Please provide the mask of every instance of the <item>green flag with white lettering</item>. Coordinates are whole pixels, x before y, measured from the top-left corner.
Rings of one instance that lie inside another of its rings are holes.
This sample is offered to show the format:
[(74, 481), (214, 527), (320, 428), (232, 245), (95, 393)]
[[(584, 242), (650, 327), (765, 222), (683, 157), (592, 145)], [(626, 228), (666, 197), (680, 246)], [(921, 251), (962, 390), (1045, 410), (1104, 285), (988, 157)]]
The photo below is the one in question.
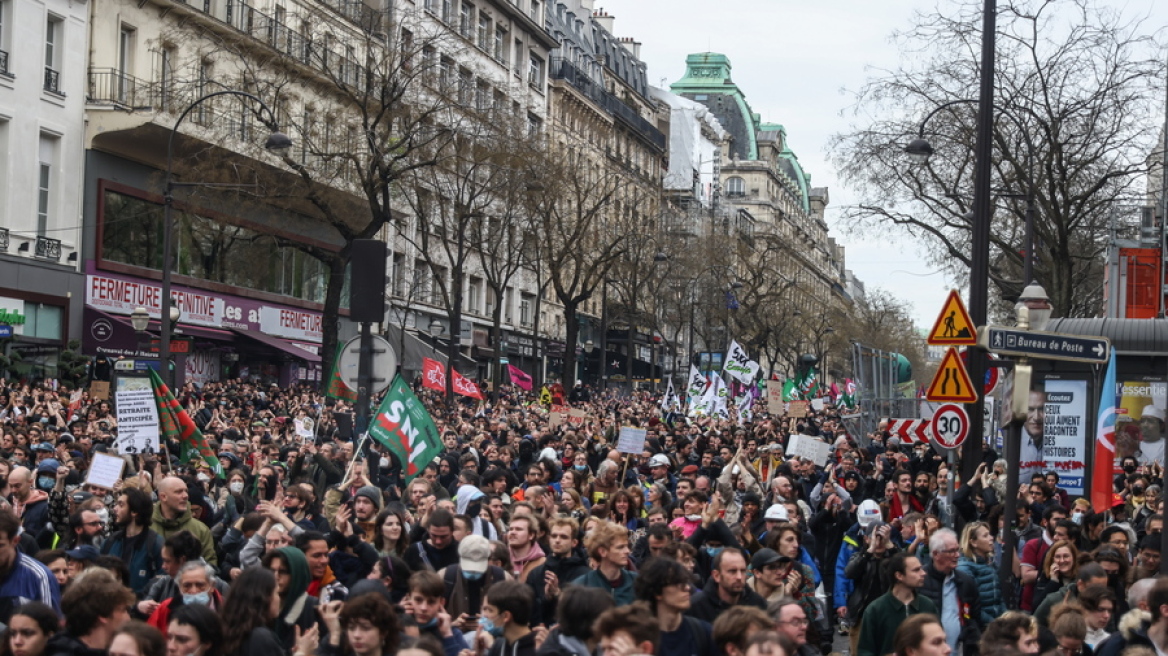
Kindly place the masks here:
[(443, 447), (438, 430), (423, 404), (413, 393), (402, 377), (398, 374), (393, 381), (370, 423), (369, 436), (392, 451), (402, 463), (404, 481), (407, 486), (440, 453)]

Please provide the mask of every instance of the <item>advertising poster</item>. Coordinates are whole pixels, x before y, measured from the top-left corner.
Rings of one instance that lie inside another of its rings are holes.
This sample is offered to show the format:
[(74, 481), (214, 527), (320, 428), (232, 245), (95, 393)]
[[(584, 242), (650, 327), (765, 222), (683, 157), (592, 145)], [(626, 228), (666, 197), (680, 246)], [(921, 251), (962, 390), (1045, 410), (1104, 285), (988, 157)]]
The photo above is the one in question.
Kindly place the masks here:
[(1059, 484), (1071, 497), (1085, 494), (1085, 472), (1088, 414), (1088, 399), (1087, 382), (1082, 380), (1046, 380), (1045, 385), (1045, 401), (1043, 429), (1043, 457), (1046, 470), (1053, 470), (1059, 474)]
[(1126, 380), (1121, 376), (1117, 383), (1116, 451), (1115, 472), (1120, 474), (1122, 458), (1134, 455), (1141, 465), (1153, 462), (1164, 463), (1164, 442), (1165, 410), (1168, 406), (1168, 383), (1161, 380)]

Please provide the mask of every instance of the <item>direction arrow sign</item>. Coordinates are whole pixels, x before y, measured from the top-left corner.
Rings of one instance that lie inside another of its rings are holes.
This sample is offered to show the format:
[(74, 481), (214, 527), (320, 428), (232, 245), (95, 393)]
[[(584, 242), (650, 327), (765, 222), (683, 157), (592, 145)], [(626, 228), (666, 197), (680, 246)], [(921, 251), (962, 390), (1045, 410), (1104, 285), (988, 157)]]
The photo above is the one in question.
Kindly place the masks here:
[(906, 443), (927, 443), (930, 438), (930, 424), (929, 420), (919, 419), (897, 418), (890, 418), (888, 421), (887, 431), (891, 434), (899, 437)]
[(959, 447), (968, 436), (970, 428), (968, 416), (964, 408), (958, 405), (948, 404), (939, 407), (932, 420), (932, 431), (937, 444), (943, 448), (952, 449)]
[(1106, 363), (1109, 358), (1111, 344), (1109, 340), (1103, 337), (1083, 336), (1034, 331), (1028, 331), (992, 326), (979, 329), (979, 343), (982, 347), (999, 354), (1046, 359), (1095, 363)]

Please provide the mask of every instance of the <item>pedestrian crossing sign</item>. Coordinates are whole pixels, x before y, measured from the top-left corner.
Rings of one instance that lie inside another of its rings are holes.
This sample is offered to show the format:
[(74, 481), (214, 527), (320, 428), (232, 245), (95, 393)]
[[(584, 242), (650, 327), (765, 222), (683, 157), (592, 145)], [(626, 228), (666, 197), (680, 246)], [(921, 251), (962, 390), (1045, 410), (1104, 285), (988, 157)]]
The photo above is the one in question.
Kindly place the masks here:
[(935, 402), (962, 403), (973, 403), (977, 401), (978, 395), (955, 347), (949, 347), (926, 393), (927, 400)]
[(968, 345), (973, 345), (977, 343), (976, 329), (957, 291), (952, 289), (927, 339), (927, 343), (931, 345), (945, 345), (949, 346)]

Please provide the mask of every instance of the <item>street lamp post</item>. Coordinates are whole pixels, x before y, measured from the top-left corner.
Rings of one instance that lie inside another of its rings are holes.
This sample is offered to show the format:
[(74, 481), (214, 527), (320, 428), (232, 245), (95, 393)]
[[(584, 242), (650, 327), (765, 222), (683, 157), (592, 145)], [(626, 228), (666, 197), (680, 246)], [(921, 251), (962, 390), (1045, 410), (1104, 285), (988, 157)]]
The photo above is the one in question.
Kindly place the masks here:
[(173, 181), (173, 159), (175, 138), (182, 123), (193, 110), (204, 102), (220, 96), (230, 95), (253, 101), (268, 114), (269, 120), (264, 122), (271, 131), (264, 145), (265, 149), (282, 157), (292, 148), (292, 139), (280, 132), (273, 112), (261, 99), (249, 93), (233, 90), (223, 90), (204, 95), (193, 102), (182, 112), (172, 128), (168, 138), (164, 190), (164, 213), (163, 256), (161, 282), (160, 331), (159, 354), (162, 380), (173, 389), (175, 380), (170, 364), (170, 346), (173, 327), (167, 319), (172, 316), (171, 309), (172, 305), (171, 292), (173, 249), (173, 190), (180, 186), (195, 186), (199, 183), (181, 183)]
[[(920, 124), (918, 135), (904, 150), (919, 163), (927, 162), (934, 150), (924, 136), (927, 122), (943, 109), (960, 104), (978, 104), (972, 243), (970, 262), (970, 318), (975, 326), (987, 325), (990, 218), (991, 191), (990, 187), (993, 116), (995, 110), (1013, 120), (1020, 129), (1027, 147), (1026, 169), (1025, 254), (1023, 265), (1023, 286), (1033, 283), (1035, 196), (1033, 169), (1034, 142), (1025, 123), (1012, 113), (994, 104), (992, 87), (994, 26), (996, 21), (996, 0), (986, 0), (983, 31), (982, 76), (979, 100), (959, 99), (942, 104), (931, 111)], [(965, 441), (962, 456), (962, 479), (971, 480), (982, 457), (984, 426), (984, 395), (979, 394), (977, 400), (969, 405), (970, 433), (977, 438)], [(970, 378), (978, 386), (985, 378), (987, 364), (985, 353), (979, 349), (970, 349), (966, 364)]]

